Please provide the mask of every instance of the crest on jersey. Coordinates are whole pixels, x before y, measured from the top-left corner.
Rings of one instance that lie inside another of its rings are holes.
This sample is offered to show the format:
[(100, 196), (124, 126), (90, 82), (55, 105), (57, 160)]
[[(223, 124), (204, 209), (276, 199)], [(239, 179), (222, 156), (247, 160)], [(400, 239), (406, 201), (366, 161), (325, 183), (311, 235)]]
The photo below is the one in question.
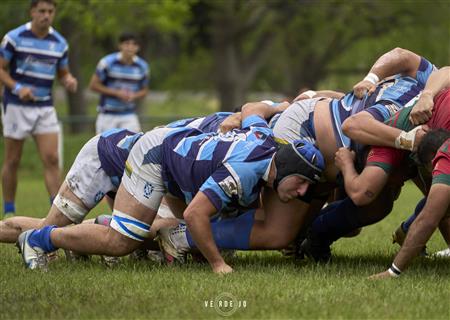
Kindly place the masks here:
[(154, 189), (154, 188), (150, 183), (146, 182), (144, 186), (144, 191), (143, 196), (148, 199), (149, 199), (149, 198), (152, 193)]
[(231, 176), (229, 176), (225, 178), (225, 179), (218, 183), (221, 188), (227, 196), (231, 198), (234, 196), (238, 196), (238, 185), (234, 178)]

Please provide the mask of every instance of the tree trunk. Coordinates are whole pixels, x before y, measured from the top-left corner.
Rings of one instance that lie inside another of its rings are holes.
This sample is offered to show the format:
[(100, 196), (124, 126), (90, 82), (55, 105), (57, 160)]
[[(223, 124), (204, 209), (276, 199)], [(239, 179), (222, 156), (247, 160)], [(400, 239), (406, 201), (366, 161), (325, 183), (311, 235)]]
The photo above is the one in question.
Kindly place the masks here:
[(87, 106), (84, 95), (85, 87), (81, 72), (82, 58), (82, 49), (81, 42), (82, 35), (77, 29), (76, 24), (71, 20), (67, 19), (62, 25), (62, 34), (66, 37), (69, 44), (71, 44), (69, 50), (69, 63), (71, 72), (78, 81), (78, 90), (74, 93), (67, 93), (68, 105), (68, 113), (71, 118), (69, 125), (71, 133), (78, 133), (88, 131), (92, 126), (83, 119), (87, 114)]

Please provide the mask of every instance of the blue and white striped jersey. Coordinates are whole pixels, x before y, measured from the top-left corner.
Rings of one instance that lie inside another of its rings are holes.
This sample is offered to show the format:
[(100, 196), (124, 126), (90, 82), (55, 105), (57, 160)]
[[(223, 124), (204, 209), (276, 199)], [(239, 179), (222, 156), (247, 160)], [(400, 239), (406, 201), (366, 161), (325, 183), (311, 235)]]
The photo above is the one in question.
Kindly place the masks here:
[(219, 127), (222, 122), (229, 116), (233, 114), (232, 112), (217, 112), (204, 117), (196, 117), (178, 120), (170, 123), (165, 126), (171, 128), (178, 128), (185, 127), (194, 128), (199, 130), (205, 133), (214, 132), (219, 132)]
[[(149, 82), (149, 65), (141, 58), (137, 56), (134, 57), (132, 64), (125, 64), (121, 62), (121, 52), (117, 52), (108, 55), (101, 59), (96, 68), (96, 74), (104, 85), (112, 89), (136, 92), (141, 90), (148, 86)], [(125, 102), (115, 97), (101, 94), (100, 101), (98, 108), (98, 111), (102, 113), (127, 114), (135, 112), (136, 102)]]
[(162, 147), (162, 177), (169, 192), (189, 203), (198, 191), (203, 191), (218, 211), (252, 207), (258, 203), (260, 191), (267, 179), (271, 161), (277, 147), (273, 137), (272, 130), (268, 128), (267, 122), (258, 116), (249, 116), (242, 122), (242, 129), (230, 131), (226, 134), (212, 133), (203, 133), (196, 129), (188, 128), (174, 129), (164, 140)]
[(52, 86), (57, 71), (68, 66), (68, 45), (65, 39), (54, 29), (50, 27), (49, 34), (43, 38), (36, 37), (31, 30), (31, 21), (7, 33), (3, 38), (0, 49), (0, 56), (8, 62), (11, 77), (25, 86), (32, 87), (36, 101), (29, 101), (25, 102), (19, 99), (17, 95), (13, 94), (9, 88), (5, 87), (4, 94), (4, 101), (5, 105), (10, 103), (27, 106), (53, 106), (52, 93)]
[(336, 139), (339, 146), (350, 147), (350, 139), (342, 133), (342, 123), (350, 116), (361, 111), (366, 111), (373, 115), (376, 120), (385, 121), (391, 117), (399, 110), (420, 94), (424, 87), (431, 73), (438, 69), (422, 56), (416, 78), (398, 75), (387, 79), (378, 84), (377, 89), (371, 95), (361, 99), (356, 98), (352, 92), (348, 93), (341, 99), (333, 99), (330, 103), (330, 107)]
[(97, 149), (101, 166), (105, 173), (110, 177), (113, 184), (118, 187), (124, 172), (126, 159), (127, 159), (131, 149), (138, 140), (143, 136), (143, 132), (137, 133), (124, 129), (110, 129), (110, 130), (103, 132), (100, 137), (98, 142)]

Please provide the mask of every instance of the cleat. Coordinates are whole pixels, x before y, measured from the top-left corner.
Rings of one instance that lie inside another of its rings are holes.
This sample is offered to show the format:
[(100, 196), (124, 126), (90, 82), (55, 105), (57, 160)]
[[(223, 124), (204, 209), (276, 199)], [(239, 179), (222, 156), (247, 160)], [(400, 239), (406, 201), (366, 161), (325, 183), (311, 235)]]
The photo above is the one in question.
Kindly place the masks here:
[(450, 256), (450, 248), (448, 248), (437, 252), (432, 255), (432, 257), (445, 258), (449, 258)]
[(66, 260), (70, 262), (84, 261), (88, 261), (90, 260), (90, 256), (88, 255), (81, 254), (71, 250), (64, 249), (65, 257), (66, 255)]
[(28, 242), (29, 236), (36, 230), (32, 229), (20, 234), (16, 246), (18, 247), (26, 268), (34, 270), (35, 269), (40, 269), (44, 271), (48, 271), (48, 259), (47, 255), (41, 248), (37, 247), (31, 247)]
[(165, 261), (165, 259), (163, 253), (159, 251), (149, 250), (148, 249), (147, 258), (147, 259), (155, 263), (160, 264), (162, 265)]
[(310, 232), (308, 232), (308, 236), (303, 240), (299, 247), (297, 255), (298, 259), (302, 259), (305, 257), (312, 259), (317, 263), (330, 263), (332, 258), (331, 257), (331, 249), (329, 245), (323, 244), (317, 236), (315, 236)]
[(137, 261), (148, 260), (148, 250), (139, 248), (140, 249), (137, 249), (130, 254), (129, 253), (129, 258), (132, 260)]
[(175, 263), (185, 264), (187, 259), (185, 250), (177, 249), (172, 240), (171, 236), (172, 234), (176, 235), (178, 233), (185, 232), (185, 226), (179, 227), (173, 228), (163, 228), (158, 230), (156, 239), (159, 243), (160, 249), (164, 256), (164, 258), (167, 264), (171, 265)]
[(113, 268), (119, 265), (121, 261), (120, 257), (112, 256), (101, 256), (101, 260), (102, 262), (106, 267)]

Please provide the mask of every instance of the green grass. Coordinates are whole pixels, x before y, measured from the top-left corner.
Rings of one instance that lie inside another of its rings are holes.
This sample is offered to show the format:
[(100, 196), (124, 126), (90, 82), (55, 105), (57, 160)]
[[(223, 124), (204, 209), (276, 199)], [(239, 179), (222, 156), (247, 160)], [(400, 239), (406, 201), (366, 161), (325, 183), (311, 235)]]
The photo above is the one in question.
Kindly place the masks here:
[[(127, 259), (118, 267), (111, 269), (104, 267), (96, 257), (89, 262), (70, 263), (62, 259), (52, 262), (48, 273), (26, 271), (13, 245), (0, 244), (0, 319), (173, 319), (178, 318), (199, 319), (222, 318), (213, 308), (205, 307), (205, 301), (213, 300), (222, 293), (231, 293), (236, 299), (246, 303), (246, 308), (238, 308), (231, 318), (298, 319), (450, 319), (449, 302), (450, 276), (449, 260), (416, 259), (410, 269), (399, 278), (382, 281), (368, 281), (366, 276), (386, 269), (398, 248), (390, 243), (390, 234), (413, 209), (420, 196), (417, 190), (411, 185), (407, 184), (391, 215), (377, 225), (365, 228), (359, 237), (340, 240), (333, 247), (334, 262), (330, 265), (323, 266), (304, 261), (296, 262), (283, 257), (277, 252), (240, 253), (230, 261), (236, 272), (224, 277), (213, 276), (208, 266), (192, 264), (176, 267), (165, 267), (146, 262), (133, 262)], [(17, 198), (18, 212), (31, 216), (44, 217), (48, 208), (48, 199), (41, 176), (41, 167), (35, 156), (32, 143), (28, 143), (26, 147)], [(66, 164), (70, 164), (82, 144), (89, 138), (87, 136), (66, 137)], [(439, 234), (435, 234), (428, 246), (430, 251), (441, 250), (445, 245)], [(102, 204), (92, 215), (106, 212), (106, 207)]]

